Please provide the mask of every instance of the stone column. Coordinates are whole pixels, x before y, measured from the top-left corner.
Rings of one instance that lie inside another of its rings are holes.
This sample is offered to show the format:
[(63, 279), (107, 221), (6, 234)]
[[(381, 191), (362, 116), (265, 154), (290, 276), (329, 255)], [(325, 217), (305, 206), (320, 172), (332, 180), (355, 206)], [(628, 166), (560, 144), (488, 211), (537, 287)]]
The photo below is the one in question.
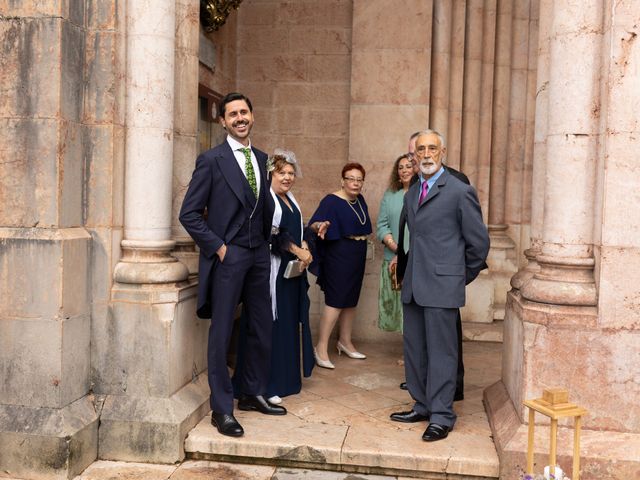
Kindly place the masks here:
[(448, 142), (449, 108), (450, 85), (451, 37), (453, 17), (452, 0), (442, 0), (433, 3), (433, 38), (431, 71), (430, 108), (429, 127), (442, 133)]
[(541, 252), (545, 192), (546, 150), (547, 125), (549, 104), (548, 99), (550, 39), (551, 15), (551, 0), (540, 0), (539, 11), (546, 15), (536, 15), (539, 17), (537, 51), (537, 73), (536, 77), (534, 134), (532, 162), (531, 199), (531, 224), (530, 247), (523, 252), (528, 262), (511, 278), (511, 286), (518, 290), (540, 269), (535, 257)]
[[(595, 120), (600, 96), (599, 86), (600, 48), (602, 21), (602, 6), (596, 4), (584, 5), (576, 3), (568, 5), (556, 3), (553, 10), (553, 20), (550, 35), (549, 108), (546, 143), (546, 176), (544, 222), (541, 253), (536, 257), (541, 269), (521, 289), (524, 298), (541, 303), (594, 306), (597, 299), (594, 277), (593, 236), (593, 215), (597, 134), (598, 125)], [(572, 21), (572, 15), (582, 19), (591, 29), (577, 30)]]
[[(464, 115), (462, 119), (462, 152), (460, 169), (469, 177), (471, 184), (477, 187), (480, 165), (484, 165), (484, 175), (488, 173), (490, 139), (491, 133), (490, 116), (484, 119), (489, 124), (484, 129), (480, 121), (482, 104), (491, 113), (493, 70), (493, 46), (495, 42), (495, 2), (487, 2), (483, 0), (469, 0), (467, 4), (464, 76)], [(471, 338), (500, 338), (500, 332), (467, 323), (492, 323), (494, 316), (494, 286), (487, 271), (483, 271), (479, 277), (466, 288), (467, 301), (461, 313), (465, 325), (464, 330), (465, 336)], [(478, 195), (484, 194), (485, 204), (488, 191), (486, 189)], [(480, 145), (484, 148), (485, 156), (481, 158)], [(482, 94), (489, 94), (488, 101)], [(483, 49), (489, 48), (488, 56)], [(488, 137), (481, 141), (481, 135)]]
[(124, 238), (122, 242), (122, 257), (115, 269), (116, 282), (136, 284), (176, 282), (187, 278), (188, 273), (184, 265), (169, 254), (175, 243), (171, 238), (174, 97), (175, 0), (164, 0), (160, 2), (127, 2), (127, 30), (126, 117)]
[(198, 121), (199, 31), (199, 2), (195, 0), (176, 0), (175, 87), (174, 106), (174, 127), (173, 170), (172, 237), (176, 243), (172, 254), (188, 267), (190, 276), (198, 273), (198, 254), (195, 248), (195, 243), (180, 224), (178, 218), (180, 208), (190, 180), (198, 150), (197, 134)]
[(467, 0), (458, 0), (453, 2), (452, 17), (451, 42), (449, 90), (449, 114), (447, 134), (445, 138), (447, 147), (447, 155), (445, 162), (455, 168), (460, 169), (462, 141), (462, 121), (465, 59), (465, 49), (466, 43), (465, 39), (467, 6)]
[[(512, 24), (511, 79), (509, 110), (509, 120), (507, 146), (507, 154), (505, 184), (505, 213), (504, 222), (508, 227), (508, 235), (519, 247), (523, 229), (528, 221), (524, 218), (523, 211), (529, 188), (524, 181), (529, 178), (526, 174), (526, 161), (525, 154), (527, 150), (526, 133), (527, 116), (531, 114), (531, 109), (527, 110), (527, 106), (533, 107), (529, 101), (530, 85), (529, 78), (530, 0), (515, 0), (513, 4)], [(514, 251), (513, 265), (512, 276), (517, 270), (519, 255)], [(506, 301), (506, 290), (504, 298)]]
[[(197, 74), (190, 61), (192, 78), (184, 74), (183, 65), (176, 66), (175, 60), (185, 43), (176, 48), (176, 26), (180, 35), (190, 39), (197, 34), (198, 24), (184, 17), (196, 18), (197, 2), (179, 3), (177, 10), (175, 0), (134, 0), (126, 3), (126, 46), (127, 50), (126, 97), (126, 160), (123, 257), (115, 268), (115, 282), (111, 291), (111, 314), (108, 341), (111, 348), (96, 382), (95, 391), (104, 397), (99, 434), (99, 459), (172, 463), (184, 459), (184, 437), (208, 410), (209, 391), (206, 380), (206, 338), (209, 321), (198, 319), (195, 314), (197, 280), (186, 281), (189, 273), (186, 267), (169, 253), (176, 243), (171, 239), (174, 142), (174, 101), (179, 103), (178, 111), (183, 113), (194, 103), (188, 92), (196, 92)], [(177, 98), (175, 85), (177, 70), (187, 99)], [(177, 125), (181, 134), (189, 119), (179, 118)], [(180, 14), (180, 22), (176, 24), (176, 14)]]
[(488, 222), (491, 246), (487, 262), (489, 266), (489, 274), (494, 286), (494, 301), (492, 318), (484, 320), (504, 319), (504, 304), (511, 276), (517, 271), (515, 260), (516, 256), (515, 243), (507, 234), (508, 226), (505, 219), (506, 205), (506, 183), (509, 147), (509, 127), (510, 115), (513, 26), (513, 1), (499, 1), (497, 15), (495, 62), (493, 96), (491, 162)]
[(481, 93), (483, 30), (484, 21), (483, 14), (484, 0), (469, 0), (467, 5), (466, 40), (464, 74), (463, 114), (462, 123), (462, 150), (460, 168), (468, 177), (472, 185), (477, 185), (477, 172), (478, 158)]
[(479, 130), (479, 138), (476, 187), (481, 205), (485, 221), (488, 217), (490, 189), (491, 157), (492, 115), (493, 95), (496, 29), (496, 6), (497, 0), (485, 0), (483, 10), (482, 66), (480, 97), (481, 95)]
[[(534, 178), (544, 169), (544, 219), (540, 234), (539, 270), (517, 290), (509, 293), (505, 323), (502, 380), (484, 391), (484, 399), (500, 459), (501, 477), (511, 478), (525, 461), (527, 428), (522, 400), (539, 397), (543, 388), (552, 385), (568, 388), (571, 401), (589, 410), (583, 421), (581, 457), (581, 478), (633, 478), (639, 472), (640, 429), (638, 339), (640, 214), (636, 206), (640, 189), (637, 171), (637, 152), (640, 145), (636, 106), (640, 105), (640, 71), (636, 67), (640, 59), (639, 28), (640, 6), (639, 2), (604, 0), (596, 2), (540, 2), (541, 31), (540, 48), (542, 53), (539, 86), (539, 103), (548, 113), (536, 133), (536, 150), (545, 152), (546, 167), (539, 169), (536, 158)], [(558, 464), (567, 472), (572, 462), (572, 428), (559, 428)], [(535, 428), (542, 438), (548, 436), (549, 428), (543, 424)], [(537, 464), (547, 459), (546, 451), (536, 450)]]

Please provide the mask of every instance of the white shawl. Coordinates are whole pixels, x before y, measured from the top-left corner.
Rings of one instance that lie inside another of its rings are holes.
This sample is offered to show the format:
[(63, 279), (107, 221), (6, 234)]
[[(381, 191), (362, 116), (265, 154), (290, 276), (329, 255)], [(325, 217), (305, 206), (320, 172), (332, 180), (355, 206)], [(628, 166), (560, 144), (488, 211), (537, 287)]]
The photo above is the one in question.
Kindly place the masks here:
[[(271, 253), (270, 287), (271, 302), (274, 321), (276, 320), (277, 316), (276, 281), (281, 263), (281, 256)], [(278, 232), (282, 216), (282, 208), (275, 193), (272, 188), (270, 191), (274, 201), (275, 205), (274, 213), (272, 223), (272, 231)], [(301, 224), (301, 233), (300, 242), (302, 242), (304, 224), (302, 220), (302, 216), (300, 206), (291, 192), (288, 192), (286, 195), (291, 202), (297, 207), (300, 212)]]

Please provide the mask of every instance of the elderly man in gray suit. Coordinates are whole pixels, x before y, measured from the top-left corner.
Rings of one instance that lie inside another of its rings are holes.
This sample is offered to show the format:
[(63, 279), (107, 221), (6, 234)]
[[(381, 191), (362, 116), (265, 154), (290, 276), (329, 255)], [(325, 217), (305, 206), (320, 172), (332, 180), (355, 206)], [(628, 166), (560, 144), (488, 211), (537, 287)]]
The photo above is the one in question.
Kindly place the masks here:
[(474, 188), (456, 178), (443, 168), (442, 161), (446, 152), (443, 137), (436, 131), (428, 130), (419, 135), (416, 142), (416, 153), (421, 177), (408, 191), (404, 198), (410, 237), (409, 257), (403, 283), (401, 297), (403, 302), (405, 371), (408, 390), (415, 402), (412, 411), (392, 413), (391, 420), (410, 423), (428, 420), (429, 424), (422, 437), (426, 441), (436, 441), (446, 438), (457, 418), (453, 408), (458, 360), (458, 334), (456, 328), (457, 309), (465, 304), (465, 285), (471, 282), (487, 266), (485, 262), (489, 249), (489, 235), (482, 219), (481, 208)]

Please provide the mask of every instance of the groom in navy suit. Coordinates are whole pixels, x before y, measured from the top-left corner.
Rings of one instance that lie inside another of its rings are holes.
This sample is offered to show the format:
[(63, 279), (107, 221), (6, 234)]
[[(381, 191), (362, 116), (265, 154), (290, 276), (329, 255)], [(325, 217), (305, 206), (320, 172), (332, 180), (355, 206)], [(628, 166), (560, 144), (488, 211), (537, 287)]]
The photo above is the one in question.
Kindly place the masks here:
[(229, 93), (219, 102), (219, 119), (228, 134), (224, 142), (199, 156), (180, 213), (180, 221), (200, 248), (197, 315), (202, 318), (211, 318), (208, 340), (208, 377), (211, 393), (212, 424), (224, 435), (241, 436), (245, 432), (233, 415), (233, 390), (226, 362), (236, 307), (240, 301), (248, 315), (247, 351), (238, 409), (253, 410), (272, 415), (285, 415), (286, 410), (267, 401), (264, 397), (270, 371), (272, 318), (269, 283), (270, 261), (269, 244), (274, 207), (266, 171), (267, 154), (251, 146), (249, 135), (254, 121), (250, 99), (239, 93)]

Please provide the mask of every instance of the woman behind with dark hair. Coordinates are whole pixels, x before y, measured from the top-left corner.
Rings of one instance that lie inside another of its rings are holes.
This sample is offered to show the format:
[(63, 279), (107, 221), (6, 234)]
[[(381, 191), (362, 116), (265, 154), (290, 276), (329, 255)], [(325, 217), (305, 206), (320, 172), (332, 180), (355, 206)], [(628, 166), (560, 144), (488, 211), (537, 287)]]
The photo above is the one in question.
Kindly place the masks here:
[[(391, 262), (398, 250), (399, 226), (404, 196), (410, 185), (413, 174), (413, 163), (411, 153), (406, 153), (397, 158), (391, 171), (389, 185), (382, 198), (378, 217), (376, 233), (378, 240), (384, 244), (384, 257), (381, 268), (378, 304), (379, 310), (378, 327), (385, 331), (402, 332), (402, 304), (400, 297), (399, 286), (395, 280), (395, 269), (391, 269)], [(405, 231), (404, 242), (408, 246), (408, 233)]]
[(367, 237), (372, 231), (367, 205), (361, 193), (366, 173), (364, 167), (358, 163), (348, 163), (342, 169), (341, 189), (324, 197), (309, 223), (309, 229), (317, 235), (315, 259), (309, 271), (317, 275), (319, 284), (325, 295), (325, 304), (320, 320), (318, 335), (318, 341), (314, 350), (316, 364), (324, 368), (335, 368), (328, 355), (328, 346), (330, 335), (337, 321), (340, 320), (339, 338), (336, 347), (339, 354), (343, 352), (351, 358), (363, 359), (367, 356), (358, 352), (352, 342), (351, 334), (364, 275), (367, 247)]
[[(269, 402), (275, 404), (281, 403), (281, 397), (299, 393), (301, 389), (301, 343), (302, 345), (302, 372), (305, 377), (310, 376), (314, 365), (313, 346), (309, 324), (309, 312), (308, 283), (305, 269), (313, 259), (303, 238), (303, 224), (300, 207), (290, 190), (301, 173), (294, 153), (277, 148), (267, 162), (267, 169), (271, 177), (271, 194), (275, 203), (272, 225), (271, 264), (270, 285), (273, 315), (272, 346), (270, 376), (266, 392)], [(240, 326), (237, 361), (233, 379), (234, 391), (239, 392), (239, 382), (244, 365), (245, 350), (252, 347), (247, 345), (246, 324), (243, 311)]]

